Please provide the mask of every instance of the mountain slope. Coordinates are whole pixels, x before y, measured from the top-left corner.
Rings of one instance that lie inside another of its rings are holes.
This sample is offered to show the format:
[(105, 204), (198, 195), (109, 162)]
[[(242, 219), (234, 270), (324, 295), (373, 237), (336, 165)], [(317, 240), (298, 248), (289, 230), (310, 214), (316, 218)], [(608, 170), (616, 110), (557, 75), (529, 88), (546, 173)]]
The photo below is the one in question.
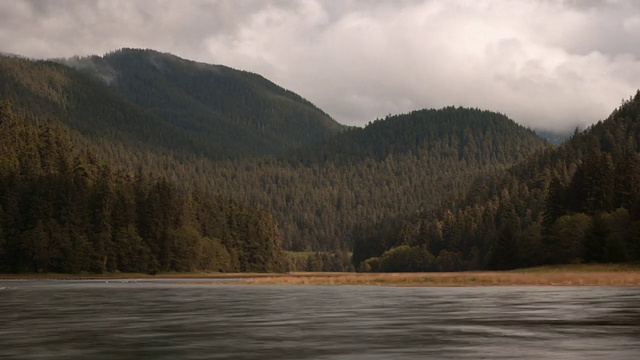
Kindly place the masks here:
[(619, 262), (640, 260), (640, 111), (640, 92), (605, 119), (581, 133), (576, 133), (559, 147), (543, 149), (510, 169), (477, 180), (465, 195), (433, 212), (428, 212), (420, 216), (379, 224), (376, 232), (363, 232), (356, 241), (354, 260), (362, 270), (387, 271), (447, 271), (485, 268), (502, 269), (549, 264), (580, 262)]
[(280, 154), (291, 148), (307, 145), (332, 136), (344, 128), (310, 103), (299, 96), (281, 88), (258, 75), (222, 67), (191, 62), (171, 55), (139, 50), (122, 50), (103, 57), (75, 58), (59, 62), (73, 66), (73, 68), (49, 61), (35, 61), (13, 56), (0, 56), (0, 97), (11, 100), (16, 111), (44, 114), (61, 121), (91, 142), (118, 142), (124, 147), (144, 152), (190, 154), (201, 155), (211, 159), (231, 158), (252, 155)]
[(166, 152), (175, 149), (187, 152), (215, 153), (216, 147), (197, 140), (184, 130), (131, 103), (115, 92), (94, 79), (70, 68), (50, 61), (35, 61), (14, 57), (0, 57), (0, 98), (10, 100), (17, 113), (35, 115), (43, 119), (52, 119), (68, 127), (71, 132), (94, 144), (105, 142), (129, 148), (130, 151)]
[(222, 152), (225, 156), (279, 154), (287, 149), (304, 146), (332, 136), (344, 128), (302, 97), (278, 86), (259, 75), (222, 66), (205, 64), (182, 59), (173, 55), (147, 50), (124, 49), (100, 57), (76, 58), (68, 59), (63, 62), (85, 73), (95, 76), (126, 99), (186, 132), (192, 137), (220, 145), (212, 157)]
[(445, 157), (468, 163), (472, 162), (487, 163), (494, 161), (498, 163), (508, 163), (521, 160), (526, 153), (532, 149), (545, 144), (534, 132), (519, 125), (503, 115), (485, 110), (447, 107), (442, 109), (431, 109), (417, 110), (407, 114), (392, 116), (369, 123), (365, 128), (354, 128), (337, 135), (331, 139), (311, 146), (296, 153), (299, 160), (308, 163), (328, 160), (340, 163), (358, 161), (369, 158), (380, 161), (388, 157), (426, 152), (434, 156)]
[(88, 149), (77, 146), (61, 128), (36, 118), (32, 119), (13, 113), (10, 102), (0, 100), (0, 220), (0, 272), (63, 272), (67, 273), (117, 271), (133, 272), (180, 271), (284, 271), (283, 255), (276, 227), (270, 214), (263, 209), (247, 207), (220, 199), (186, 193), (167, 181), (115, 171), (113, 165), (99, 159)]
[[(291, 139), (307, 132), (328, 134), (332, 131), (310, 131), (298, 117), (288, 117), (282, 132), (273, 127), (275, 119), (259, 109), (271, 108), (263, 103), (266, 93), (287, 105), (274, 107), (275, 114), (284, 114), (284, 109), (297, 109), (301, 106), (315, 114), (322, 114), (303, 100), (252, 74), (190, 62), (168, 55), (148, 51), (123, 50), (101, 58), (74, 59), (80, 71), (55, 63), (0, 57), (0, 95), (11, 99), (17, 111), (51, 119), (65, 126), (73, 137), (75, 147), (85, 146), (124, 171), (148, 173), (178, 185), (182, 191), (236, 200), (270, 210), (277, 221), (286, 250), (351, 250), (353, 231), (384, 220), (435, 208), (467, 191), (477, 178), (506, 168), (548, 144), (533, 133), (500, 114), (487, 111), (451, 107), (438, 110), (421, 110), (376, 121), (362, 129), (347, 129), (323, 141), (320, 136), (305, 139), (306, 146), (291, 152), (282, 147), (271, 151), (285, 151), (283, 156), (237, 157), (259, 151), (263, 154), (276, 138)], [(244, 102), (252, 113), (266, 116), (218, 116), (231, 110), (242, 115)], [(221, 81), (219, 72), (234, 83), (245, 82), (235, 87)], [(321, 115), (310, 123), (323, 124)]]
[(439, 110), (422, 110), (377, 121), (362, 129), (352, 129), (340, 134), (336, 137), (304, 149), (286, 159), (256, 159), (216, 166), (211, 179), (222, 192), (244, 194), (246, 201), (268, 206), (279, 221), (285, 247), (289, 249), (333, 249), (337, 247), (351, 247), (351, 234), (354, 228), (424, 209), (432, 209), (448, 199), (466, 191), (476, 177), (506, 168), (537, 149), (549, 145), (532, 132), (518, 125), (503, 115), (487, 111), (459, 108), (446, 108)]

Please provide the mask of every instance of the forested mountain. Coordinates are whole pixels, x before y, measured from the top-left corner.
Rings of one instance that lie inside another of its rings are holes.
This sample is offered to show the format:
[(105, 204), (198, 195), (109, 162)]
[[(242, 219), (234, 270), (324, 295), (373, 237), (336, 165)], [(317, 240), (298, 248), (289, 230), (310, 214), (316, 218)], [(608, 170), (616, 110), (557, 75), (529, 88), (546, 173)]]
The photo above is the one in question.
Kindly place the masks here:
[(503, 115), (486, 111), (451, 107), (439, 110), (423, 110), (375, 121), (363, 129), (351, 129), (331, 139), (300, 151), (283, 160), (261, 159), (231, 163), (213, 170), (217, 185), (226, 192), (246, 195), (245, 201), (269, 206), (279, 222), (285, 248), (299, 250), (328, 250), (338, 248), (350, 249), (352, 245), (351, 235), (354, 228), (424, 209), (432, 209), (448, 198), (464, 192), (478, 175), (487, 174), (506, 167), (524, 158), (527, 154), (547, 145), (532, 132), (518, 125)]
[(0, 272), (50, 272), (157, 271), (283, 271), (285, 266), (277, 228), (270, 214), (264, 209), (242, 206), (237, 203), (178, 190), (175, 185), (163, 179), (150, 178), (141, 173), (133, 175), (119, 171), (108, 163), (100, 160), (89, 150), (73, 143), (68, 134), (58, 125), (45, 120), (13, 113), (9, 101), (0, 101)]
[[(234, 158), (251, 155), (281, 154), (288, 149), (309, 144), (330, 137), (345, 128), (300, 96), (281, 88), (258, 75), (224, 67), (191, 62), (171, 55), (139, 50), (122, 50), (103, 57), (75, 58), (60, 62), (73, 65), (79, 70), (50, 61), (33, 61), (14, 56), (0, 56), (0, 98), (11, 100), (16, 112), (29, 111), (60, 121), (89, 142), (102, 142), (107, 144), (98, 152), (110, 151), (112, 157), (114, 144), (126, 148), (127, 152), (162, 154), (182, 157), (195, 155), (213, 159)], [(118, 162), (126, 161), (124, 154)]]
[(465, 196), (432, 212), (381, 223), (358, 234), (354, 250), (354, 261), (362, 271), (446, 271), (484, 268), (493, 269), (507, 269), (545, 264), (584, 262), (619, 262), (640, 260), (640, 91), (607, 118), (581, 133), (577, 132), (558, 148), (544, 148), (510, 169), (478, 179)]
[[(476, 180), (507, 168), (538, 149), (551, 146), (533, 132), (520, 126), (501, 114), (481, 110), (450, 107), (438, 110), (422, 110), (377, 120), (362, 128), (343, 128), (308, 102), (256, 75), (219, 66), (201, 64), (146, 50), (121, 50), (102, 57), (73, 58), (61, 62), (33, 61), (15, 57), (0, 57), (0, 96), (12, 101), (17, 118), (34, 119), (67, 135), (69, 149), (84, 149), (94, 157), (97, 164), (106, 161), (110, 172), (125, 180), (117, 188), (131, 196), (129, 183), (148, 177), (165, 183), (149, 189), (164, 189), (180, 204), (200, 203), (198, 199), (214, 199), (226, 211), (245, 215), (228, 215), (241, 225), (257, 216), (266, 220), (271, 212), (285, 249), (337, 252), (337, 256), (321, 255), (333, 265), (319, 264), (321, 259), (309, 258), (311, 269), (346, 269), (345, 258), (356, 240), (376, 223), (395, 224), (394, 219), (439, 208), (466, 193)], [(240, 257), (242, 246), (223, 242), (224, 236), (207, 232), (205, 222), (194, 220), (201, 237), (220, 239), (232, 258), (240, 256), (237, 264), (254, 262)], [(145, 241), (157, 238), (146, 225), (136, 223), (137, 234)], [(157, 260), (157, 269), (175, 269), (165, 260)], [(24, 232), (35, 225), (28, 223), (17, 228)], [(248, 270), (238, 265), (231, 261), (230, 269)], [(154, 207), (135, 202), (136, 208)], [(238, 231), (232, 230), (230, 237), (235, 239)], [(161, 254), (153, 253), (156, 259), (163, 258)]]
[[(146, 50), (121, 50), (102, 57), (77, 58), (64, 61), (80, 71), (55, 63), (8, 57), (0, 58), (0, 94), (13, 102), (17, 112), (32, 112), (67, 127), (76, 145), (89, 147), (95, 154), (112, 162), (119, 170), (148, 172), (176, 184), (181, 190), (232, 199), (271, 210), (279, 226), (285, 248), (296, 250), (350, 250), (352, 229), (400, 215), (434, 207), (447, 198), (463, 192), (478, 174), (487, 174), (519, 161), (527, 154), (546, 144), (533, 133), (519, 126), (502, 115), (485, 111), (457, 108), (419, 111), (375, 121), (364, 128), (343, 129), (306, 101), (256, 75), (218, 66), (201, 64)], [(231, 153), (253, 153), (247, 148), (256, 146), (266, 153), (284, 151), (284, 147), (301, 144), (285, 139), (294, 137), (308, 145), (277, 157), (233, 157)], [(215, 125), (230, 129), (231, 124), (262, 131), (243, 131), (241, 138), (222, 131), (223, 139), (210, 142), (209, 134), (218, 134)], [(260, 142), (269, 140), (284, 146), (269, 150)], [(309, 114), (306, 122), (304, 117), (284, 116), (290, 112)]]
[(524, 128), (501, 114), (485, 110), (450, 107), (440, 109), (426, 109), (375, 120), (363, 128), (353, 128), (325, 141), (296, 152), (297, 159), (305, 163), (332, 162), (341, 164), (358, 162), (367, 159), (381, 161), (391, 156), (416, 155), (424, 155), (428, 157), (447, 158), (461, 162), (466, 166), (480, 166), (495, 163), (510, 163), (523, 159), (529, 151), (545, 144), (534, 132)]
[(61, 62), (92, 76), (101, 81), (126, 99), (168, 123), (179, 128), (197, 146), (194, 152), (203, 154), (212, 159), (237, 157), (243, 155), (281, 154), (288, 149), (300, 147), (331, 137), (344, 128), (312, 104), (298, 95), (282, 88), (259, 75), (219, 65), (212, 65), (186, 60), (173, 55), (149, 50), (123, 49), (100, 57), (96, 56), (66, 59)]
[(200, 146), (181, 129), (130, 103), (101, 83), (66, 66), (47, 61), (33, 61), (18, 57), (8, 57), (0, 56), (0, 99), (5, 99), (11, 102), (15, 113), (25, 117), (29, 114), (34, 114), (42, 119), (57, 122), (69, 130), (74, 139), (97, 145), (104, 144), (100, 152), (107, 148), (127, 148), (128, 153), (165, 153), (175, 149), (186, 151), (198, 151)]

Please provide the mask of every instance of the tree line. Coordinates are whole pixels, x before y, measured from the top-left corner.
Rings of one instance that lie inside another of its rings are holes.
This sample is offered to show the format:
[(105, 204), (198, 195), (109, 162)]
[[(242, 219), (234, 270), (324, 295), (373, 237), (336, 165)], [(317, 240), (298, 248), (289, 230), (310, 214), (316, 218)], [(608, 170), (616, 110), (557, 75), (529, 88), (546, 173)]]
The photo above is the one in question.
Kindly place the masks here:
[(54, 123), (16, 114), (7, 100), (0, 103), (0, 272), (102, 272), (231, 271), (269, 272), (285, 270), (287, 265), (282, 250), (278, 228), (270, 213), (264, 208), (247, 206), (240, 203), (195, 192), (186, 192), (164, 178), (151, 176), (141, 170), (133, 172), (120, 171), (87, 149), (76, 145), (67, 131)]

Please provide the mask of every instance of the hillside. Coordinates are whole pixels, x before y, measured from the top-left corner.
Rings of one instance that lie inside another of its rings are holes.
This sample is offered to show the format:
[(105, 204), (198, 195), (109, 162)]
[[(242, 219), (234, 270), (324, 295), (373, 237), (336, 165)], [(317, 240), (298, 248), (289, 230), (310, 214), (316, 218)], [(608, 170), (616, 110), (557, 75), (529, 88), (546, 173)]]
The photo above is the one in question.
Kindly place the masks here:
[(101, 84), (68, 67), (46, 61), (34, 61), (16, 57), (0, 56), (0, 98), (11, 101), (15, 113), (23, 116), (36, 114), (43, 120), (50, 120), (58, 122), (73, 133), (95, 143), (104, 142), (128, 147), (133, 151), (161, 151), (170, 148), (184, 148), (189, 149), (194, 147), (193, 141), (180, 129), (135, 106)]
[(444, 271), (478, 269), (507, 269), (545, 264), (558, 264), (588, 262), (620, 262), (640, 260), (640, 104), (640, 91), (607, 118), (581, 133), (576, 133), (559, 147), (540, 150), (512, 168), (477, 180), (465, 195), (433, 212), (426, 212), (422, 215), (383, 223), (356, 238), (353, 261), (364, 271)]
[[(123, 49), (101, 57), (71, 58), (61, 62), (98, 79), (126, 99), (180, 129), (202, 147), (197, 150), (211, 158), (235, 157), (245, 155), (281, 154), (288, 149), (304, 146), (330, 137), (344, 128), (301, 96), (280, 87), (259, 75), (219, 65), (212, 65), (186, 60), (173, 55), (149, 50)], [(208, 144), (215, 144), (214, 148), (205, 151)]]
[[(270, 117), (237, 117), (246, 110), (255, 115), (262, 108), (271, 108), (264, 101), (267, 92), (276, 98), (275, 114), (283, 115), (286, 108), (322, 114), (312, 122), (321, 128), (333, 128), (335, 123), (303, 99), (278, 87), (258, 76), (218, 66), (205, 65), (150, 51), (123, 50), (105, 56), (70, 60), (80, 71), (57, 63), (5, 57), (0, 59), (0, 95), (12, 101), (16, 113), (37, 117), (58, 124), (71, 135), (73, 147), (90, 149), (96, 156), (109, 162), (119, 171), (165, 179), (180, 191), (244, 203), (269, 210), (277, 222), (284, 249), (350, 252), (357, 233), (376, 223), (434, 209), (467, 192), (477, 178), (505, 169), (537, 150), (549, 146), (545, 141), (501, 114), (477, 109), (453, 108), (421, 110), (374, 121), (364, 128), (355, 128), (312, 131), (295, 117), (289, 117), (284, 128), (274, 127)], [(299, 137), (303, 133), (325, 134), (306, 138), (304, 147), (285, 151), (286, 138)], [(219, 136), (216, 126), (238, 130), (238, 123), (243, 127), (239, 138), (224, 132), (221, 140), (212, 140), (211, 136)], [(262, 156), (239, 156), (259, 148)], [(283, 146), (274, 150), (263, 143), (273, 141)], [(281, 156), (267, 156), (271, 151)], [(336, 135), (322, 139), (332, 132)]]
[(301, 150), (285, 159), (253, 159), (214, 165), (211, 178), (222, 192), (243, 194), (248, 202), (268, 206), (279, 221), (285, 248), (297, 250), (351, 248), (353, 229), (424, 209), (432, 209), (448, 199), (464, 192), (477, 176), (503, 169), (523, 159), (527, 154), (548, 145), (532, 132), (518, 125), (503, 115), (487, 111), (451, 107), (438, 110), (422, 110), (377, 121), (362, 129), (351, 129), (334, 138)]
[(184, 60), (171, 55), (139, 50), (122, 50), (103, 57), (75, 58), (62, 63), (73, 64), (75, 69), (50, 61), (35, 61), (13, 56), (0, 56), (0, 98), (11, 100), (16, 112), (40, 114), (62, 123), (89, 143), (107, 143), (97, 151), (100, 155), (119, 156), (117, 163), (131, 163), (127, 155), (114, 154), (111, 148), (114, 143), (140, 156), (166, 154), (181, 157), (196, 155), (212, 159), (223, 159), (254, 155), (280, 154), (291, 148), (306, 145), (331, 136), (340, 131), (343, 127), (298, 95), (285, 90), (257, 75), (220, 66), (206, 65)]
[(65, 131), (51, 122), (15, 114), (9, 102), (3, 100), (0, 104), (0, 221), (0, 272), (55, 272), (72, 273), (87, 272), (100, 273), (104, 272), (211, 271), (240, 271), (263, 272), (284, 271), (285, 265), (276, 226), (270, 214), (262, 208), (249, 207), (221, 199), (178, 191), (175, 185), (163, 179), (148, 178), (141, 174), (135, 176), (115, 170), (113, 165), (99, 159), (89, 150), (73, 143)]
[(369, 159), (378, 161), (385, 160), (390, 156), (421, 155), (433, 156), (462, 162), (469, 166), (495, 163), (508, 163), (520, 160), (532, 149), (544, 145), (542, 141), (531, 131), (520, 126), (504, 115), (487, 110), (447, 107), (442, 109), (429, 109), (417, 110), (410, 113), (392, 116), (370, 122), (366, 127), (350, 129), (326, 141), (315, 144), (296, 152), (295, 158), (305, 163), (324, 162), (351, 163)]

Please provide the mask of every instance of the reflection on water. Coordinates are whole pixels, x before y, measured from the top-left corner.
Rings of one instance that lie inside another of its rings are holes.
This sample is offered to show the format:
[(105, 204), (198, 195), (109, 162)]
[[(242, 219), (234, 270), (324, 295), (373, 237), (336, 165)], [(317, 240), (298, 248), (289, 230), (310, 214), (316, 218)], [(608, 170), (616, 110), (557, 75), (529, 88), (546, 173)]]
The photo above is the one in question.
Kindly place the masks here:
[(634, 359), (640, 359), (640, 288), (579, 287), (506, 287), (426, 288), (336, 286), (336, 287), (205, 285), (183, 280), (123, 281), (0, 281), (0, 359), (395, 359)]

